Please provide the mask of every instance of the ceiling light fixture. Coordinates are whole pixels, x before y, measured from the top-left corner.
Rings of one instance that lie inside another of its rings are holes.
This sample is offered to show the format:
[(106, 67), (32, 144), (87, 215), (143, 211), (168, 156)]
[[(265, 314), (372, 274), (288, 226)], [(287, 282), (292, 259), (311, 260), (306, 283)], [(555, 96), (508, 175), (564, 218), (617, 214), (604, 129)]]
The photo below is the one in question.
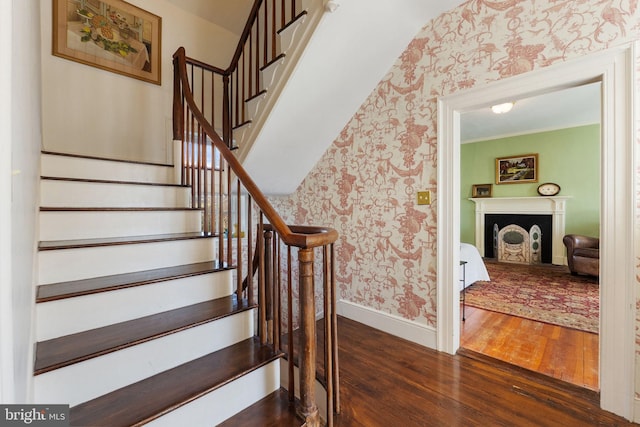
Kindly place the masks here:
[(514, 104), (514, 102), (509, 102), (500, 104), (491, 107), (492, 112), (496, 114), (503, 114), (508, 112), (513, 108)]

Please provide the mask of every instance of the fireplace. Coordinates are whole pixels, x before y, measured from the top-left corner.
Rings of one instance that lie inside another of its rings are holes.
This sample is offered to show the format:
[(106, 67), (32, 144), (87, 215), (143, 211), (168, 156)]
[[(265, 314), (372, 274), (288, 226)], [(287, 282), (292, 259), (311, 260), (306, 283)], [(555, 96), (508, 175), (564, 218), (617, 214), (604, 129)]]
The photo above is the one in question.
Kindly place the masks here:
[[(497, 249), (497, 233), (494, 240), (494, 224), (497, 224), (498, 231), (511, 224), (517, 225), (530, 235), (533, 226), (537, 225), (540, 230), (540, 236), (542, 240), (538, 241), (539, 253), (533, 255), (540, 257), (539, 262), (551, 263), (559, 265), (566, 264), (566, 257), (562, 239), (565, 233), (565, 218), (566, 202), (571, 196), (541, 196), (539, 197), (520, 197), (470, 198), (476, 204), (475, 215), (475, 245), (483, 257), (494, 257), (494, 245)], [(513, 259), (522, 259), (526, 254), (516, 255), (516, 247), (508, 247)], [(521, 246), (520, 251), (526, 252)]]
[(528, 264), (551, 263), (552, 259), (553, 236), (552, 229), (552, 215), (508, 214), (485, 214), (484, 247), (484, 256), (488, 258), (495, 258), (499, 261)]

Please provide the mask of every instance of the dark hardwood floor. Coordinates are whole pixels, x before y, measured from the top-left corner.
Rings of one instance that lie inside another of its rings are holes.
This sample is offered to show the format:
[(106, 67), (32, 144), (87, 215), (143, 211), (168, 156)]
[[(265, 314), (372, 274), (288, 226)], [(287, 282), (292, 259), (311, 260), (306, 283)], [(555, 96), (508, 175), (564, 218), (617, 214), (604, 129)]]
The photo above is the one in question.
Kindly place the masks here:
[(429, 349), (344, 318), (338, 320), (342, 413), (335, 418), (336, 426), (513, 426), (617, 426), (636, 425), (600, 409), (598, 393), (493, 359), (468, 350), (462, 350), (454, 356)]
[(461, 327), (461, 347), (531, 370), (595, 391), (599, 390), (599, 335), (591, 333), (535, 321), (467, 306), (466, 311), (466, 318)]

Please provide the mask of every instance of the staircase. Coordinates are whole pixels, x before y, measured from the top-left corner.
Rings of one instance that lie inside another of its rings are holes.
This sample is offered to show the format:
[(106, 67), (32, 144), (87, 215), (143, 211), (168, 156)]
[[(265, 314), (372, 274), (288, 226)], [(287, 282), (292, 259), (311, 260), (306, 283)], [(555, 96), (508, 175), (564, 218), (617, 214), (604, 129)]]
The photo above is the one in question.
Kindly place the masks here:
[[(339, 409), (335, 301), (333, 276), (335, 231), (322, 227), (286, 225), (231, 152), (237, 142), (250, 144), (293, 66), (278, 49), (290, 50), (295, 32), (309, 37), (310, 28), (300, 31), (308, 14), (294, 1), (256, 1), (232, 65), (225, 71), (186, 57), (182, 48), (175, 54), (174, 127), (177, 167), (44, 152), (41, 159), (40, 238), (38, 256), (39, 279), (36, 300), (36, 342), (34, 374), (34, 402), (69, 404), (71, 426), (112, 426), (155, 425), (162, 426), (262, 425), (321, 425), (323, 416), (330, 427)], [(324, 296), (324, 377), (316, 377), (316, 318), (315, 283), (321, 284)], [(325, 389), (324, 415), (320, 415), (315, 389), (319, 383)], [(315, 249), (323, 255), (318, 270), (314, 273)], [(275, 36), (280, 21), (284, 28)]]
[(172, 166), (127, 163), (100, 159), (42, 153), (42, 164), (39, 260), (39, 285), (37, 291), (37, 337), (34, 388), (36, 402), (71, 404), (71, 425), (166, 425), (213, 426), (279, 389), (279, 359), (282, 353), (259, 343), (254, 330), (256, 306), (237, 299), (232, 290), (232, 268), (217, 261), (217, 236), (206, 236), (201, 232), (202, 210), (189, 207), (190, 188), (172, 184), (174, 173)]

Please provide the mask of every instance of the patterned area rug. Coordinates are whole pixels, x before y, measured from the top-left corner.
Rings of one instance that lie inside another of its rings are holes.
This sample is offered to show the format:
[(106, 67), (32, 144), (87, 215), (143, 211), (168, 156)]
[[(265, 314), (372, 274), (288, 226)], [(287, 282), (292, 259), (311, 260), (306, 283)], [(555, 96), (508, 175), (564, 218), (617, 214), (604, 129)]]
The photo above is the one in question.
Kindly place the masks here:
[(599, 317), (599, 287), (597, 278), (584, 276), (572, 276), (564, 266), (541, 265), (534, 266), (494, 262), (488, 261), (486, 264), (491, 282), (478, 281), (466, 289), (466, 304), (471, 306), (594, 333), (598, 333)]

